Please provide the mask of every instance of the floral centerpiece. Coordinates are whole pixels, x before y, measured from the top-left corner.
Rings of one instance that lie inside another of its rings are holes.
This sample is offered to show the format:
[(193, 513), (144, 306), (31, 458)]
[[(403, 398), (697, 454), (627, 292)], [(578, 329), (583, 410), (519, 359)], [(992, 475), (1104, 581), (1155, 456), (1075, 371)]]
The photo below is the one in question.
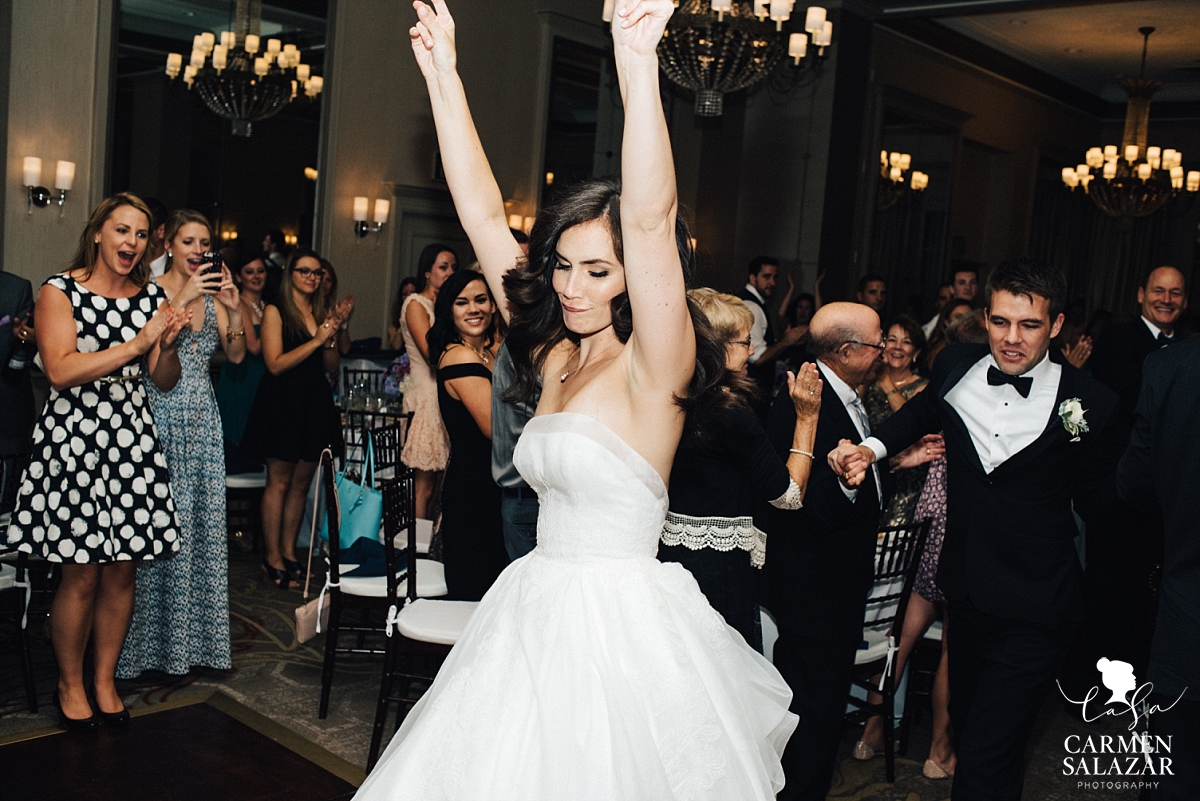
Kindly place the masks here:
[(384, 394), (389, 397), (399, 397), (405, 394), (409, 386), (411, 378), (411, 369), (409, 355), (405, 353), (396, 358), (388, 368), (385, 374), (383, 386)]

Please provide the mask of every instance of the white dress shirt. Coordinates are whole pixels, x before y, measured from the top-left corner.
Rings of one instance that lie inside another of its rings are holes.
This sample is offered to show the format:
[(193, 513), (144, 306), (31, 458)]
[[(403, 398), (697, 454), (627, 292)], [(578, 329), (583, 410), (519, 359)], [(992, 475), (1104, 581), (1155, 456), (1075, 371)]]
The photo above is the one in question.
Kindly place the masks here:
[[(823, 377), (845, 407), (849, 416), (862, 442), (870, 436), (869, 421), (865, 407), (855, 390), (838, 377), (824, 361), (818, 360)], [(872, 464), (872, 469), (880, 502), (882, 506), (882, 490), (877, 466)], [(839, 486), (848, 499), (855, 500), (859, 488), (848, 488), (839, 481)]]
[(922, 330), (927, 340), (931, 337), (940, 317), (940, 313), (933, 316), (926, 324), (922, 326)]
[[(1023, 375), (1033, 380), (1028, 398), (1022, 397), (1012, 384), (990, 385), (986, 378), (990, 367), (999, 368), (993, 356), (989, 354), (969, 368), (960, 381), (944, 397), (958, 413), (966, 426), (984, 470), (988, 473), (1031, 444), (1044, 432), (1055, 407), (1062, 370), (1061, 366), (1051, 361), (1047, 353), (1040, 362)], [(888, 457), (887, 450), (879, 440), (871, 437), (863, 443), (874, 451), (878, 460)]]
[(165, 272), (168, 259), (166, 252), (150, 262), (150, 269), (151, 277), (161, 277)]
[(1141, 319), (1148, 329), (1153, 337), (1157, 340), (1160, 334), (1166, 333), (1158, 327), (1142, 314)]
[(765, 339), (768, 322), (764, 309), (766, 301), (757, 289), (748, 283), (745, 288), (764, 305), (761, 306), (752, 302), (746, 303), (755, 319), (751, 327), (750, 338), (753, 352), (749, 359), (750, 364), (756, 363), (768, 346)]

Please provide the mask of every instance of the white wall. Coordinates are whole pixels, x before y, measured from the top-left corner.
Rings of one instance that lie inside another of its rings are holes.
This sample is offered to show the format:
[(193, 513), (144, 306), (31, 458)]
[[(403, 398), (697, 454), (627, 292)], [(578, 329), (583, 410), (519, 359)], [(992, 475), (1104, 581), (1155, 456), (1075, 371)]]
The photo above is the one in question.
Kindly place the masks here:
[[(36, 287), (70, 259), (92, 207), (102, 199), (107, 141), (114, 11), (113, 0), (12, 0), (7, 130), (7, 165), (3, 217), (3, 269), (30, 279)], [(75, 182), (60, 219), (58, 202), (27, 215), (27, 193), (23, 183), (23, 158), (34, 155), (43, 159), (42, 184), (53, 191), (56, 160), (76, 162)]]

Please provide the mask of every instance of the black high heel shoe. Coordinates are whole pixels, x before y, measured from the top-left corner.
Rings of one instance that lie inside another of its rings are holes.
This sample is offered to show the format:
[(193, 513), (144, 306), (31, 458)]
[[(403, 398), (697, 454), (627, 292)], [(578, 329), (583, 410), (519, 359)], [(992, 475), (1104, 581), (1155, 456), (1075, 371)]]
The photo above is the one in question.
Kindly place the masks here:
[(288, 571), (272, 567), (264, 558), (262, 565), (264, 576), (269, 583), (282, 590), (289, 590), (292, 582), (292, 578)]
[(54, 706), (58, 714), (60, 723), (63, 729), (70, 733), (83, 733), (96, 731), (100, 725), (100, 720), (94, 712), (89, 718), (83, 719), (77, 719), (68, 717), (63, 710), (61, 704), (58, 693), (56, 690), (53, 697)]
[(123, 726), (129, 723), (131, 717), (128, 708), (123, 708), (120, 712), (114, 713), (107, 713), (97, 707), (96, 714), (103, 725), (113, 727), (118, 727)]
[(306, 576), (306, 569), (304, 564), (297, 561), (291, 560), (284, 557), (283, 561), (286, 571), (298, 584), (304, 580)]

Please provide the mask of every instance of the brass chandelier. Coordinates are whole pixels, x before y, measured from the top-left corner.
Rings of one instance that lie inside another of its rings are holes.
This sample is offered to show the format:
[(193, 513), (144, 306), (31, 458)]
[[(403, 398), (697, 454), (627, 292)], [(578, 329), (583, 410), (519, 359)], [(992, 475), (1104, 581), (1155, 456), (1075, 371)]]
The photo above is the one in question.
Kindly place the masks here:
[(1140, 77), (1121, 81), (1128, 97), (1124, 130), (1121, 147), (1114, 145), (1090, 148), (1085, 155), (1085, 162), (1074, 167), (1063, 167), (1061, 174), (1062, 182), (1072, 191), (1080, 184), (1102, 212), (1111, 217), (1136, 218), (1146, 217), (1160, 210), (1184, 188), (1190, 193), (1200, 192), (1200, 171), (1184, 172), (1181, 153), (1175, 149), (1147, 146), (1149, 109), (1152, 96), (1162, 87), (1161, 82), (1145, 78), (1149, 35), (1156, 29), (1148, 26), (1138, 29), (1144, 38)]

